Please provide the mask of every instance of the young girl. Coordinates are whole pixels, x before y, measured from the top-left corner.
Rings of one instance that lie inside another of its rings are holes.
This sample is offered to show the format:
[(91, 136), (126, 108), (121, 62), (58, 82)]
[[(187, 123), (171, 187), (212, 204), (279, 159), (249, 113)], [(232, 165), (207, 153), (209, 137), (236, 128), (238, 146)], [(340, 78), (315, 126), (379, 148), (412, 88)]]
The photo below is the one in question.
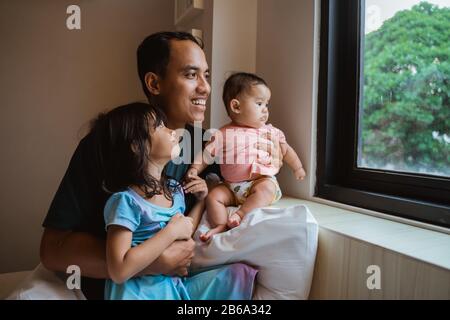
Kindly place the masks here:
[[(95, 120), (92, 130), (96, 143), (97, 156), (103, 170), (104, 189), (113, 193), (105, 205), (104, 216), (107, 233), (107, 266), (111, 280), (107, 280), (105, 290), (105, 299), (251, 299), (252, 286), (234, 281), (230, 282), (236, 272), (236, 265), (219, 268), (196, 274), (188, 278), (171, 277), (166, 275), (138, 276), (141, 272), (159, 256), (174, 241), (190, 238), (199, 222), (204, 206), (203, 200), (198, 201), (187, 217), (183, 215), (185, 208), (183, 189), (177, 182), (166, 177), (164, 167), (171, 158), (178, 156), (180, 150), (175, 132), (165, 127), (163, 120), (164, 116), (159, 110), (143, 103), (133, 103), (115, 109), (106, 114), (100, 116)], [(197, 198), (202, 199), (207, 195), (207, 188), (199, 188)], [(243, 269), (239, 266), (239, 272), (252, 272), (251, 268)]]
[[(261, 138), (276, 137), (280, 144), (283, 160), (291, 167), (296, 178), (302, 181), (306, 174), (299, 158), (294, 150), (287, 143), (282, 131), (266, 123), (269, 115), (268, 104), (272, 94), (265, 81), (256, 75), (247, 73), (236, 73), (228, 78), (224, 85), (223, 98), (231, 123), (223, 127), (214, 135), (212, 140), (205, 149), (209, 156), (216, 159), (220, 164), (220, 169), (225, 182), (212, 190), (206, 200), (206, 206), (208, 219), (212, 227), (207, 233), (200, 236), (201, 240), (208, 241), (212, 235), (238, 226), (245, 215), (254, 209), (272, 204), (281, 198), (281, 191), (275, 176), (280, 169), (271, 163), (271, 158), (268, 153), (257, 149), (256, 145)], [(195, 178), (206, 166), (203, 155), (199, 153), (187, 174), (188, 179)], [(228, 216), (226, 206), (241, 205), (238, 210)]]

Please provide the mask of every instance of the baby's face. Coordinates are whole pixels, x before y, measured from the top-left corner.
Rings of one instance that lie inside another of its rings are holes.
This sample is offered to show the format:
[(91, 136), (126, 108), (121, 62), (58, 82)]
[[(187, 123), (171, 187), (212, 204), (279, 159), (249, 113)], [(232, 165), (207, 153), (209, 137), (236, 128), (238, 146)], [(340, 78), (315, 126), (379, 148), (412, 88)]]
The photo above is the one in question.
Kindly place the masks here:
[(263, 126), (268, 120), (269, 115), (268, 106), (271, 96), (271, 91), (267, 86), (260, 84), (251, 87), (251, 89), (241, 95), (238, 99), (241, 113), (238, 116), (238, 120), (240, 124), (250, 127), (255, 128), (259, 128)]

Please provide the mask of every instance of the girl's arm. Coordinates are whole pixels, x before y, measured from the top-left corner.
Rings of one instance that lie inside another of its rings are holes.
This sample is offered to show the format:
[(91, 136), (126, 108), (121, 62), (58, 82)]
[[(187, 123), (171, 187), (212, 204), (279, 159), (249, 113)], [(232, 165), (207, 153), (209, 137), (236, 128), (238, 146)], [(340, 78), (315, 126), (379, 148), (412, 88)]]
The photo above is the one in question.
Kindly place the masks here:
[(116, 225), (108, 226), (106, 255), (107, 261), (108, 273), (113, 281), (120, 284), (137, 274), (158, 258), (163, 252), (168, 247), (176, 240), (186, 239), (190, 237), (192, 233), (192, 221), (177, 213), (171, 220), (168, 225), (154, 236), (137, 246), (131, 248), (132, 238), (132, 232), (128, 229), (124, 227)]

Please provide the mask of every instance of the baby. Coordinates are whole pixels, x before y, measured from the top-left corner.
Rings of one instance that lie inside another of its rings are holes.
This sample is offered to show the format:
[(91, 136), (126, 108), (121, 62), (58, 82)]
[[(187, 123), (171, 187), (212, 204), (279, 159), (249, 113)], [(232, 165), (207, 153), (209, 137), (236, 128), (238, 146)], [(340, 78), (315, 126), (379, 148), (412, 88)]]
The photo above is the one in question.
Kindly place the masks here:
[[(236, 73), (228, 78), (224, 85), (223, 100), (228, 114), (232, 122), (218, 130), (205, 148), (205, 155), (215, 159), (220, 165), (221, 173), (225, 181), (213, 189), (206, 198), (207, 219), (211, 225), (211, 229), (199, 237), (203, 241), (208, 241), (213, 235), (238, 226), (245, 215), (254, 209), (267, 206), (281, 199), (281, 190), (275, 177), (280, 167), (272, 165), (270, 153), (257, 149), (257, 144), (263, 139), (268, 140), (279, 141), (283, 159), (292, 169), (296, 178), (303, 180), (306, 174), (301, 162), (295, 151), (287, 143), (282, 131), (266, 123), (269, 115), (268, 106), (271, 95), (271, 91), (264, 80), (254, 74), (244, 73)], [(187, 178), (195, 177), (205, 169), (207, 164), (201, 153), (196, 156), (194, 161), (187, 173)], [(227, 206), (237, 206), (241, 207), (228, 217)]]

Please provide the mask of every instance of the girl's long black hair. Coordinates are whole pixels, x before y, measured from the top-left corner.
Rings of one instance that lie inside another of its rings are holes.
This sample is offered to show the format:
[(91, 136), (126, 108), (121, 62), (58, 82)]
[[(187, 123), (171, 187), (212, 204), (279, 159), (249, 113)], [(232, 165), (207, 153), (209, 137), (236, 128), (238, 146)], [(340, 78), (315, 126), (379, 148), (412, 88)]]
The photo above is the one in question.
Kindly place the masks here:
[(160, 182), (148, 173), (148, 167), (150, 160), (149, 153), (151, 146), (151, 131), (155, 130), (165, 119), (164, 112), (145, 103), (136, 102), (118, 107), (106, 113), (101, 114), (91, 123), (91, 133), (94, 140), (96, 157), (102, 171), (103, 187), (107, 192), (112, 193), (123, 191), (132, 186), (138, 186), (144, 193), (146, 198), (151, 198), (156, 195), (163, 194), (168, 200), (173, 201), (172, 196), (178, 186), (170, 183), (165, 170), (162, 172)]

